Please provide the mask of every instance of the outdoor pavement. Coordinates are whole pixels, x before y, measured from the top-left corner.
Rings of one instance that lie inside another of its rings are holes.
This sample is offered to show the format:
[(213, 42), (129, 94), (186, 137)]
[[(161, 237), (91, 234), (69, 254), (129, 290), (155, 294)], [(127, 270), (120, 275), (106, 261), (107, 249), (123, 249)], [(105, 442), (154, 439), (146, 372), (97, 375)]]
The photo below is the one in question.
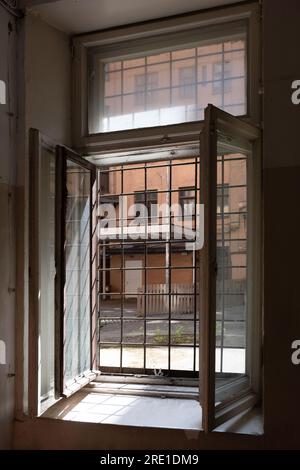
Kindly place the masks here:
[[(119, 300), (107, 300), (101, 302), (100, 309), (100, 360), (100, 366), (120, 367), (120, 345), (112, 346), (104, 343), (118, 343), (121, 339), (121, 312)], [(122, 335), (123, 339), (123, 367), (142, 368), (144, 364), (144, 318), (137, 315), (135, 299), (125, 299), (122, 315), (123, 319)], [(171, 316), (171, 369), (182, 370), (193, 370), (194, 348), (187, 345), (194, 346), (194, 320), (194, 314), (181, 313)], [(146, 351), (146, 368), (155, 369), (163, 369), (168, 368), (168, 347), (169, 329), (168, 314), (156, 314), (146, 315), (146, 341), (148, 345)], [(244, 325), (244, 321), (225, 321), (224, 328), (224, 343), (222, 360), (223, 364), (222, 372), (245, 372)], [(221, 348), (216, 347), (216, 370), (220, 371)], [(222, 328), (221, 322), (217, 322), (217, 346), (220, 346)], [(197, 336), (195, 345), (199, 345), (198, 338), (199, 323), (197, 323), (196, 330)], [(196, 369), (198, 369), (198, 347), (196, 347)], [(216, 318), (221, 318), (219, 313)], [(159, 320), (152, 319), (159, 318)]]

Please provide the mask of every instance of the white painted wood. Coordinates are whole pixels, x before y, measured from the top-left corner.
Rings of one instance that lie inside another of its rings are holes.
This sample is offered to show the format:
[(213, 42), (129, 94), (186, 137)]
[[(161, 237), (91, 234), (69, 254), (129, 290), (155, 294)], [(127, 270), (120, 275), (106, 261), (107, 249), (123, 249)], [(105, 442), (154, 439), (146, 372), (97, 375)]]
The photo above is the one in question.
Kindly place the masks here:
[[(163, 314), (169, 312), (169, 286), (166, 284), (155, 284), (151, 285), (147, 285), (146, 288), (145, 293), (150, 295), (144, 296), (144, 288), (139, 288), (137, 292), (137, 311), (139, 316), (144, 316), (145, 308), (147, 314)], [(194, 285), (190, 284), (172, 284), (170, 291), (170, 300), (171, 312), (175, 314), (186, 314), (194, 312)]]

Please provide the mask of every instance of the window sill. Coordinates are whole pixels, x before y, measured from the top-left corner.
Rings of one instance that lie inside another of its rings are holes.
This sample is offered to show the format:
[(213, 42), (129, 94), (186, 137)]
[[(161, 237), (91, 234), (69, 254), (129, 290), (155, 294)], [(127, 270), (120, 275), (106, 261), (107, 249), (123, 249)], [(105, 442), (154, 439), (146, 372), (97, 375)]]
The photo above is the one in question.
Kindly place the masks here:
[(200, 431), (202, 422), (202, 411), (196, 398), (172, 398), (166, 397), (165, 393), (161, 390), (160, 396), (148, 396), (136, 394), (120, 394), (116, 388), (115, 392), (109, 393), (106, 391), (95, 391), (91, 388), (82, 390), (77, 392), (71, 397), (62, 399), (46, 411), (41, 417), (68, 421), (85, 422), (123, 426), (147, 427), (156, 428), (179, 429)]
[[(95, 391), (93, 387), (80, 390), (70, 397), (61, 399), (40, 416), (40, 417), (66, 421), (123, 426), (149, 428), (178, 429), (177, 430), (193, 431), (197, 434), (202, 431), (202, 411), (196, 397), (182, 398), (167, 397), (167, 387), (165, 392), (161, 389), (161, 395), (156, 394), (147, 387), (148, 397), (144, 394), (120, 393), (119, 384), (110, 384), (111, 388), (110, 392), (104, 387)], [(218, 427), (214, 432), (254, 435), (259, 435), (263, 434), (262, 416), (259, 407), (243, 412)]]

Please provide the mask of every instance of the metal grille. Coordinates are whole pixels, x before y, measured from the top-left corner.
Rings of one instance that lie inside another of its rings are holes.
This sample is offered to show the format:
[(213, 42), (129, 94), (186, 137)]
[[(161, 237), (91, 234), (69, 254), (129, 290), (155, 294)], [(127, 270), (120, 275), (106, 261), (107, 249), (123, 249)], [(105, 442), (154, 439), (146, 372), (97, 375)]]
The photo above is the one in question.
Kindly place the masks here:
[[(195, 376), (198, 370), (199, 320), (197, 308), (198, 285), (197, 272), (198, 259), (196, 253), (186, 249), (186, 237), (178, 238), (178, 232), (189, 223), (189, 234), (195, 227), (195, 214), (181, 221), (173, 211), (166, 215), (159, 210), (161, 204), (180, 204), (180, 193), (183, 187), (188, 187), (193, 193), (195, 202), (199, 202), (199, 157), (189, 159), (126, 165), (107, 168), (103, 172), (99, 171), (98, 188), (108, 187), (108, 192), (98, 191), (99, 208), (103, 202), (114, 201), (115, 214), (113, 218), (106, 214), (107, 225), (115, 225), (118, 235), (115, 239), (112, 230), (108, 231), (105, 238), (100, 238), (98, 244), (98, 301), (99, 321), (98, 325), (99, 369), (106, 372), (123, 373), (142, 373), (175, 376)], [(135, 202), (137, 192), (143, 195), (138, 197), (148, 209), (154, 190), (158, 206), (154, 212), (157, 219), (149, 221), (147, 215), (140, 214), (142, 232), (148, 235), (135, 238), (128, 238), (127, 234), (135, 215), (124, 211), (124, 205), (120, 203), (119, 197), (126, 197), (129, 206)], [(150, 237), (158, 231), (155, 239)], [(105, 184), (100, 180), (106, 178)]]

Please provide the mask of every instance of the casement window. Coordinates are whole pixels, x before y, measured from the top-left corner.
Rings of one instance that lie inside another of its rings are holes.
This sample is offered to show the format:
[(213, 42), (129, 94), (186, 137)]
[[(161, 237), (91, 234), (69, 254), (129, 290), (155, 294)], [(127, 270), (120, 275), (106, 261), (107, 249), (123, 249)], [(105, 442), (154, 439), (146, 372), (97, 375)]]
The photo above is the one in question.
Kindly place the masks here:
[[(199, 401), (202, 408), (204, 431), (211, 431), (226, 419), (259, 403), (261, 390), (260, 253), (260, 134), (258, 123), (257, 57), (254, 36), (257, 32), (257, 8), (251, 5), (185, 17), (182, 24), (170, 19), (156, 24), (129, 27), (116, 32), (102, 32), (74, 39), (75, 107), (74, 140), (76, 151), (53, 144), (33, 129), (31, 136), (31, 173), (30, 300), (31, 368), (29, 384), (30, 413), (40, 414), (47, 400), (69, 395), (95, 378), (99, 372), (148, 376), (158, 370), (161, 378), (196, 378), (199, 384)], [(179, 238), (180, 224), (172, 212), (161, 222), (148, 224), (147, 236), (159, 227), (161, 232), (156, 239), (125, 239), (131, 229), (138, 236), (137, 227), (130, 227), (119, 196), (125, 196), (152, 209), (153, 204), (167, 203), (187, 206), (193, 223), (188, 234), (193, 239)], [(101, 232), (99, 225), (101, 203), (113, 205), (116, 225)], [(198, 203), (204, 204), (204, 225), (198, 225)], [(196, 243), (198, 230), (204, 230), (204, 245), (200, 246)]]

